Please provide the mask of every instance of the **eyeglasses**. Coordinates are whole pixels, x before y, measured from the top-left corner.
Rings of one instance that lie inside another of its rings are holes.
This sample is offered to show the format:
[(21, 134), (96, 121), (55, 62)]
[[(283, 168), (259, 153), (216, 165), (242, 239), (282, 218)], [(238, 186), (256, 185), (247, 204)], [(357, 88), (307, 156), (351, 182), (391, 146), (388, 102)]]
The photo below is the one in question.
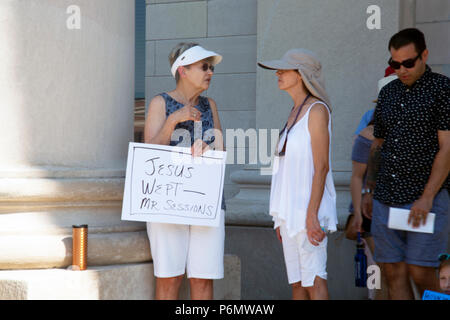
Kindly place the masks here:
[(443, 253), (439, 255), (438, 258), (438, 259), (440, 262), (450, 259), (450, 254), (444, 253)]
[(389, 59), (388, 64), (394, 69), (400, 69), (401, 65), (402, 65), (406, 68), (413, 68), (418, 58), (421, 57), (422, 52), (414, 58), (405, 60), (401, 62), (400, 62), (393, 60), (392, 61), (392, 57)]
[(215, 67), (212, 65), (207, 64), (209, 63), (204, 63), (201, 68), (205, 73), (208, 69), (212, 71), (210, 72), (214, 72)]

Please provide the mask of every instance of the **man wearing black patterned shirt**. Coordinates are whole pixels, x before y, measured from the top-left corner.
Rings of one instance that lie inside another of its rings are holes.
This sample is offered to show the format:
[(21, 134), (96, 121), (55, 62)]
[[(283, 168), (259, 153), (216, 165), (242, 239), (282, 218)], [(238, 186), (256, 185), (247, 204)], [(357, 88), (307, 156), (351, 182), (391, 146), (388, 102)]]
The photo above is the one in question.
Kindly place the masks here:
[[(375, 261), (381, 263), (387, 279), (391, 299), (413, 299), (413, 292), (410, 285), (409, 278), (414, 281), (421, 295), (425, 289), (438, 291), (438, 284), (434, 269), (438, 266), (437, 256), (446, 250), (448, 239), (450, 150), (450, 78), (433, 72), (426, 64), (428, 54), (423, 33), (415, 28), (401, 30), (390, 39), (389, 46), (391, 57), (389, 63), (395, 70), (399, 79), (392, 81), (381, 90), (375, 112), (374, 142), (372, 146), (368, 167), (368, 177), (365, 204), (374, 189), (372, 224), (371, 230), (375, 243)], [(429, 211), (436, 214), (433, 234), (418, 232), (411, 232), (388, 229), (389, 207), (410, 209), (409, 221), (416, 229), (421, 223), (425, 224)], [(363, 207), (363, 212), (367, 215), (371, 215), (368, 209)]]

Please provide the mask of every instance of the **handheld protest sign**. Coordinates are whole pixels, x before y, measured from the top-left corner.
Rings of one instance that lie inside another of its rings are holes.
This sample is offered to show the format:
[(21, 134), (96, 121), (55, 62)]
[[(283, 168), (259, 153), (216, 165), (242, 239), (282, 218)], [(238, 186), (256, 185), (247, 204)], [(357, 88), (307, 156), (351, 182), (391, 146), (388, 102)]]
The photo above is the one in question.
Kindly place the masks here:
[(220, 220), (221, 208), (225, 170), (226, 152), (209, 150), (199, 157), (192, 157), (190, 148), (186, 148), (138, 143), (130, 143), (129, 148), (122, 209), (122, 220), (168, 223), (218, 227)]

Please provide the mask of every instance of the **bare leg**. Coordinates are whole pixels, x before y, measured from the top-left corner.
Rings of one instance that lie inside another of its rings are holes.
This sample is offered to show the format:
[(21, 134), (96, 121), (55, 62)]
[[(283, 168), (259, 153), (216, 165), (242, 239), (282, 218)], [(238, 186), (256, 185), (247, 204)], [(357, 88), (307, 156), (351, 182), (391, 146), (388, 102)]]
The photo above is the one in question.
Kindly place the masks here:
[(409, 274), (414, 282), (418, 290), (421, 298), (425, 290), (437, 291), (438, 293), (440, 290), (438, 280), (435, 269), (432, 267), (426, 267), (414, 265), (407, 265), (408, 267)]
[(212, 300), (213, 298), (213, 281), (212, 279), (208, 279), (190, 278), (190, 288), (191, 300)]
[(373, 256), (374, 250), (374, 242), (373, 237), (368, 237), (364, 238), (367, 243), (372, 254)]
[(311, 299), (312, 300), (328, 300), (329, 298), (327, 284), (327, 280), (321, 278), (317, 276), (316, 277), (314, 281), (314, 285), (312, 287), (308, 287), (306, 288)]
[[(389, 298), (388, 286), (387, 282), (386, 277), (381, 264), (376, 264), (380, 267), (381, 275), (381, 289), (379, 289), (375, 290), (375, 300), (388, 300)], [(373, 237), (367, 237), (365, 239), (367, 243), (372, 254), (374, 253), (374, 242)]]
[(156, 289), (155, 300), (178, 300), (179, 289), (184, 275), (179, 275), (181, 276), (166, 278), (156, 278)]
[(291, 285), (292, 287), (292, 299), (295, 300), (310, 300), (308, 293), (306, 289), (307, 288), (302, 287), (301, 282), (298, 282)]
[(382, 267), (387, 279), (389, 291), (389, 295), (392, 300), (414, 300), (414, 295), (410, 283), (408, 269), (407, 265), (403, 261), (398, 263), (384, 263)]
[(380, 264), (376, 264), (380, 267), (381, 277), (381, 288), (380, 290), (376, 290), (375, 296), (375, 300), (388, 300), (390, 299), (387, 279), (386, 278), (385, 272), (382, 265)]

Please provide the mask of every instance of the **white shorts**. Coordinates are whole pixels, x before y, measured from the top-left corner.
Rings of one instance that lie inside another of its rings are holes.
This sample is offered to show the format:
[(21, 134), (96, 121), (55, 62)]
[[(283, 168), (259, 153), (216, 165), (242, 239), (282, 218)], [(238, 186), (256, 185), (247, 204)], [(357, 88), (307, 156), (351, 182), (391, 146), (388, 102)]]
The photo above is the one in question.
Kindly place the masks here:
[(186, 268), (188, 278), (211, 279), (220, 279), (224, 277), (224, 246), (225, 232), (224, 219), (225, 213), (222, 209), (219, 227), (213, 227), (182, 225), (161, 223), (147, 223), (147, 231), (149, 238), (154, 267), (154, 276), (161, 278), (165, 278), (179, 276), (185, 274)]
[(291, 238), (287, 235), (287, 231), (285, 226), (283, 223), (280, 227), (280, 232), (282, 239), (282, 243), (289, 285), (301, 281), (303, 287), (310, 287), (314, 285), (314, 281), (316, 276), (326, 280), (327, 278), (326, 266), (327, 258), (327, 237), (317, 246), (313, 246), (309, 241), (307, 235), (306, 230), (299, 232), (295, 237)]

